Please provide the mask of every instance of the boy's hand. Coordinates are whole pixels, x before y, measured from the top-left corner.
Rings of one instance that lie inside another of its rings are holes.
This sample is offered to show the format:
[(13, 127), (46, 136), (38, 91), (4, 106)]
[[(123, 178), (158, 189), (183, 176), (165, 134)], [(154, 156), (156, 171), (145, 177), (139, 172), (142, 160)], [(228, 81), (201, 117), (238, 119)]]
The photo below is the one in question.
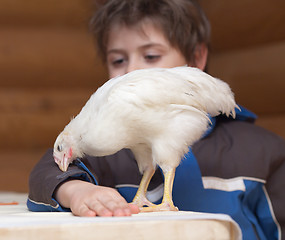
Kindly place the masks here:
[(139, 208), (135, 205), (127, 203), (125, 199), (114, 189), (107, 187), (99, 186), (91, 184), (91, 183), (78, 180), (72, 180), (62, 184), (57, 190), (55, 196), (57, 200), (63, 207), (70, 208), (73, 214), (77, 216), (91, 217), (94, 216), (128, 216), (139, 213)]

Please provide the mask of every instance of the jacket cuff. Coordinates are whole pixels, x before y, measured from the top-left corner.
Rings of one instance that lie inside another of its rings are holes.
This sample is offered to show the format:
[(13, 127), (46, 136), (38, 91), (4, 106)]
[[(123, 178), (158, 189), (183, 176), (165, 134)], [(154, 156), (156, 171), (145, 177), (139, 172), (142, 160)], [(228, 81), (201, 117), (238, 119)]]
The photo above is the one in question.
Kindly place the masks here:
[(95, 177), (85, 165), (80, 159), (76, 159), (75, 161), (74, 159), (74, 164), (79, 168), (85, 171), (85, 172), (89, 175), (84, 177), (89, 177), (89, 178), (85, 180), (93, 183), (96, 185), (98, 185), (98, 182), (96, 178)]
[[(84, 171), (80, 172), (72, 170), (65, 172), (60, 175), (57, 176), (57, 179), (62, 183), (70, 179), (79, 179), (83, 181), (90, 182), (96, 185), (98, 185), (98, 181), (95, 177), (80, 159), (76, 159), (73, 163), (80, 169)], [(65, 208), (61, 206), (53, 196), (54, 196), (54, 190), (51, 197), (52, 202), (51, 204), (40, 202), (35, 201), (29, 198), (27, 199), (27, 203), (26, 203), (29, 210), (35, 212), (68, 212), (72, 211), (68, 208)]]
[(66, 208), (62, 207), (53, 197), (52, 199), (55, 204), (55, 206), (48, 204), (47, 204), (40, 202), (33, 201), (32, 199), (28, 198), (26, 203), (29, 210), (29, 211), (36, 212), (70, 212), (72, 211), (68, 208)]

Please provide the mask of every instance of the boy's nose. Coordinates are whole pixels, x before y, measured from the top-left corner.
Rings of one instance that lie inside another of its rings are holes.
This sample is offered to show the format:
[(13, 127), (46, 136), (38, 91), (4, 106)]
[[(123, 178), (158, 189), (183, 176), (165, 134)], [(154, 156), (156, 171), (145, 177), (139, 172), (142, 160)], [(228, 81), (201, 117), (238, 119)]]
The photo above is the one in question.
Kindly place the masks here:
[(142, 66), (136, 61), (129, 61), (129, 62), (126, 68), (126, 73), (136, 70), (141, 69), (144, 67)]

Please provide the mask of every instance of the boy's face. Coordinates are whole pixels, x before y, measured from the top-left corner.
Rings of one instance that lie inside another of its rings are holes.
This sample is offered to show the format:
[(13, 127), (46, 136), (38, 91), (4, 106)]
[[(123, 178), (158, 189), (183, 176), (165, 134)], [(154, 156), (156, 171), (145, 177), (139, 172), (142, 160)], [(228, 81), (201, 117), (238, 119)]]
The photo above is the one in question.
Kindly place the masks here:
[(123, 25), (114, 25), (109, 34), (109, 39), (107, 45), (107, 65), (110, 78), (124, 74), (134, 70), (146, 68), (152, 68), (156, 67), (167, 68), (181, 66), (188, 64), (179, 50), (171, 46), (168, 40), (164, 37), (163, 33), (156, 28), (149, 22), (143, 22), (142, 31), (135, 28), (129, 28)]

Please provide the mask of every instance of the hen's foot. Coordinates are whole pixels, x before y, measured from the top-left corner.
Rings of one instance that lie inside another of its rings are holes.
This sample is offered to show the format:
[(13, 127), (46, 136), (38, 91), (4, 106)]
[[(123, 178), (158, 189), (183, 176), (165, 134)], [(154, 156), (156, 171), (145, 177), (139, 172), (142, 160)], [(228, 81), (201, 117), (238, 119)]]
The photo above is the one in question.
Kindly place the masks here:
[(167, 202), (163, 202), (163, 203), (156, 205), (153, 204), (152, 206), (144, 207), (140, 209), (142, 213), (143, 212), (151, 212), (168, 211), (178, 211), (178, 208), (176, 207), (172, 204)]
[(151, 202), (145, 197), (141, 195), (142, 196), (135, 196), (135, 197), (131, 203), (136, 205), (141, 209), (145, 208), (143, 207), (145, 206), (152, 207), (150, 206), (154, 206), (156, 205)]

